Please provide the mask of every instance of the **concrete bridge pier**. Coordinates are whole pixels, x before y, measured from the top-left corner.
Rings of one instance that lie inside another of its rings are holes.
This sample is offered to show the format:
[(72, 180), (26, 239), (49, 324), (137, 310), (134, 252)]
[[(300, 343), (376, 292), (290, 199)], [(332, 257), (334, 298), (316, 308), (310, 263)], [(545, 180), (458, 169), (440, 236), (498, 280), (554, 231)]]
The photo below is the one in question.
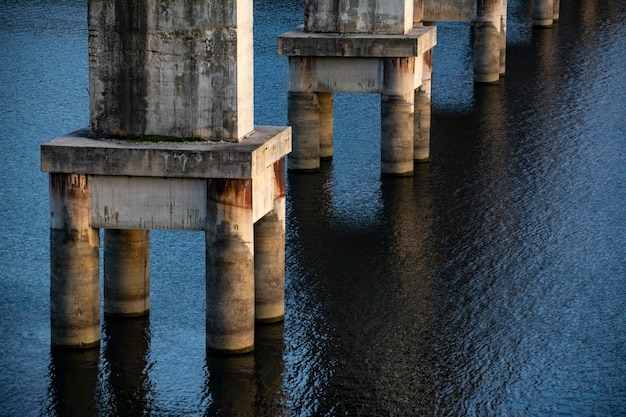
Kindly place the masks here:
[(430, 142), (431, 120), (431, 99), (432, 83), (433, 57), (434, 49), (430, 49), (423, 54), (422, 59), (422, 84), (415, 90), (414, 99), (414, 160), (417, 162), (427, 162), (430, 157)]
[(51, 345), (56, 346), (86, 348), (98, 345), (100, 340), (100, 299), (99, 254), (100, 239), (99, 230), (90, 225), (90, 186), (87, 175), (58, 173), (51, 173), (49, 177), (50, 225), (50, 295)]
[(320, 159), (325, 160), (332, 159), (333, 155), (333, 129), (334, 119), (333, 115), (334, 95), (332, 92), (318, 92), (317, 94), (319, 107), (320, 127)]
[(477, 11), (474, 28), (474, 82), (480, 84), (493, 84), (498, 82), (500, 77), (505, 72), (506, 34), (506, 1), (502, 0), (479, 0), (477, 3)]
[(381, 104), (381, 174), (398, 176), (411, 175), (413, 171), (414, 139), (414, 106), (415, 90), (414, 86), (415, 70), (415, 58), (386, 58), (384, 62), (384, 77)]
[(532, 19), (532, 25), (535, 27), (550, 27), (559, 20), (560, 0), (533, 0)]
[[(50, 173), (51, 231), (51, 342), (53, 346), (84, 347), (100, 343), (99, 229), (104, 229), (104, 311), (106, 315), (133, 316), (148, 314), (150, 307), (149, 230), (205, 231), (206, 240), (206, 346), (207, 352), (235, 353), (253, 350), (255, 321), (280, 321), (284, 315), (285, 156), (291, 151), (291, 128), (254, 125), (252, 10), (252, 0), (224, 0), (205, 2), (182, 0), (156, 0), (148, 2), (89, 0), (89, 60), (90, 126), (40, 145), (42, 170)], [(315, 159), (319, 159), (319, 117), (315, 108), (312, 126), (317, 128)], [(318, 98), (305, 90), (304, 99), (316, 107)]]
[(255, 286), (255, 318), (257, 323), (274, 323), (284, 320), (284, 306), (285, 236), (285, 223), (286, 207), (285, 186), (286, 182), (284, 161), (280, 161), (274, 165), (274, 191), (275, 197), (272, 210), (254, 224), (254, 252), (255, 262), (254, 266)]
[(150, 308), (150, 235), (148, 230), (104, 229), (104, 314), (114, 316), (141, 316), (148, 315)]
[[(381, 95), (381, 175), (412, 175), (414, 158), (423, 161), (428, 159), (432, 57), (430, 52), (436, 43), (436, 27), (413, 27), (413, 0), (391, 0), (383, 2), (364, 0), (341, 2), (334, 0), (307, 0), (305, 4), (305, 22), (303, 26), (281, 35), (278, 40), (278, 53), (287, 56), (289, 61), (288, 122), (293, 128), (293, 150), (288, 159), (288, 170), (313, 171), (320, 169), (320, 159), (332, 157), (333, 94), (337, 92), (356, 93), (376, 93)], [(419, 103), (416, 115), (415, 100)]]
[(241, 353), (253, 350), (254, 344), (254, 236), (252, 206), (252, 181), (243, 179), (214, 179), (209, 181), (208, 194), (206, 245), (206, 262), (207, 266), (206, 281), (206, 343), (208, 351)]

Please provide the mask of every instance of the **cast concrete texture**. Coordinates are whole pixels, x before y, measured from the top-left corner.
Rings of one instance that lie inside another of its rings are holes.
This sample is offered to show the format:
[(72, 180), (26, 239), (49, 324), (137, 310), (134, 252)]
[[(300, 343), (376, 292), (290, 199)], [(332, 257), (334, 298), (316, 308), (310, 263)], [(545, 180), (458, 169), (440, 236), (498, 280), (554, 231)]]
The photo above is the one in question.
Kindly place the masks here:
[(240, 141), (254, 129), (253, 114), (253, 71), (252, 0), (198, 2), (181, 0), (166, 0), (115, 2), (100, 0), (89, 0), (90, 127), (93, 135), (103, 137), (126, 134), (141, 135), (157, 135)]
[(342, 1), (332, 0), (305, 0), (305, 30), (309, 32), (358, 33), (407, 34), (413, 26), (413, 2), (406, 0), (389, 0), (381, 1), (361, 0)]
[(47, 172), (80, 173), (95, 175), (109, 175), (194, 178), (251, 178), (291, 151), (290, 128), (266, 126), (256, 126), (254, 132), (243, 141), (236, 144), (224, 141), (173, 142), (142, 142), (113, 139), (95, 139), (90, 137), (88, 129), (82, 129), (42, 144), (41, 149), (42, 170)]
[(349, 57), (356, 58), (415, 57), (434, 47), (436, 40), (436, 27), (414, 27), (406, 34), (400, 36), (388, 34), (347, 34), (306, 32), (302, 26), (278, 36), (278, 55), (294, 56)]
[(417, 23), (424, 21), (436, 22), (439, 21), (472, 21), (476, 18), (477, 0), (415, 0), (414, 5), (414, 22)]

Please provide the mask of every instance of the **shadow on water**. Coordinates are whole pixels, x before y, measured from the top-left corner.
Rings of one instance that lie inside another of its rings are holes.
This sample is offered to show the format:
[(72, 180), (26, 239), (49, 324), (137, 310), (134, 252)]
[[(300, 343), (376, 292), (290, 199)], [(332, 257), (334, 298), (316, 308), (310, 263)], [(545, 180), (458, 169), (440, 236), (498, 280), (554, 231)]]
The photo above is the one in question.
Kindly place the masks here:
[(298, 258), (297, 268), (289, 267), (289, 293), (298, 295), (290, 300), (294, 324), (286, 338), (291, 342), (286, 354), (289, 371), (285, 377), (288, 385), (298, 387), (291, 403), (295, 415), (385, 415), (399, 414), (427, 415), (433, 412), (433, 374), (432, 326), (435, 321), (432, 308), (431, 241), (431, 201), (428, 164), (417, 164), (414, 177), (385, 179), (379, 182), (379, 201), (366, 207), (355, 205), (353, 211), (377, 210), (370, 222), (356, 224), (343, 218), (346, 214), (333, 205), (332, 164), (327, 162), (317, 174), (289, 174), (291, 212), (289, 216), (291, 259)]

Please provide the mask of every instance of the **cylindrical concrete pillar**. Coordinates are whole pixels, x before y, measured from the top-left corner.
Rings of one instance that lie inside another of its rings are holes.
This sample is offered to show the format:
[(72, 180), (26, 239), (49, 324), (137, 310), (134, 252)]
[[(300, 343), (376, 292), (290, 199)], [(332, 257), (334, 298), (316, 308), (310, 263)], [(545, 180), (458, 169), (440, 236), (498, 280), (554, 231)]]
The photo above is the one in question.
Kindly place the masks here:
[(553, 20), (555, 23), (559, 21), (560, 15), (560, 0), (553, 0)]
[(334, 94), (325, 92), (326, 93), (317, 93), (318, 97), (320, 121), (320, 159), (332, 159), (333, 155), (333, 126), (334, 122), (333, 113), (333, 108)]
[(381, 174), (398, 176), (409, 175), (413, 174), (414, 132), (415, 58), (385, 58), (384, 63), (384, 71), (383, 90), (381, 102)]
[(104, 235), (104, 313), (108, 315), (123, 316), (138, 316), (147, 315), (150, 309), (150, 239), (148, 230), (128, 230), (106, 229)]
[(477, 15), (474, 30), (474, 81), (478, 84), (493, 84), (499, 81), (501, 65), (501, 46), (502, 0), (478, 0), (477, 5)]
[(254, 346), (255, 305), (254, 262), (254, 239), (252, 203), (252, 181), (248, 179), (210, 179), (208, 187), (207, 211), (206, 254), (206, 346), (208, 352), (241, 353), (253, 350)]
[(433, 58), (433, 48), (423, 54), (421, 58), (423, 62), (422, 84), (419, 88), (415, 90), (414, 107), (414, 160), (420, 162), (425, 162), (429, 161), (430, 147), (431, 113), (431, 98), (432, 80)]
[(320, 108), (317, 94), (309, 92), (288, 92), (288, 123), (292, 128), (292, 151), (288, 157), (288, 169), (294, 171), (315, 171), (319, 169), (320, 165)]
[(289, 57), (288, 86), (288, 123), (292, 128), (292, 151), (288, 157), (288, 169), (295, 171), (317, 171), (320, 166), (320, 110), (319, 95), (312, 91), (313, 57)]
[(51, 219), (50, 224), (50, 284), (51, 342), (53, 346), (84, 348), (98, 345), (100, 340), (99, 236), (99, 230), (89, 226), (90, 211), (89, 192), (89, 183), (87, 175), (51, 173), (49, 186)]
[(254, 228), (254, 247), (255, 299), (255, 316), (257, 322), (268, 323), (281, 321), (284, 317), (284, 291), (285, 257), (285, 185), (284, 159), (274, 164), (274, 193), (275, 197), (273, 210), (255, 223)]
[(500, 76), (504, 76), (506, 72), (506, 60), (507, 38), (507, 0), (502, 0), (501, 22), (500, 27)]
[(555, 9), (554, 4), (554, 0), (533, 0), (532, 19), (532, 26), (539, 27), (548, 27), (553, 26)]

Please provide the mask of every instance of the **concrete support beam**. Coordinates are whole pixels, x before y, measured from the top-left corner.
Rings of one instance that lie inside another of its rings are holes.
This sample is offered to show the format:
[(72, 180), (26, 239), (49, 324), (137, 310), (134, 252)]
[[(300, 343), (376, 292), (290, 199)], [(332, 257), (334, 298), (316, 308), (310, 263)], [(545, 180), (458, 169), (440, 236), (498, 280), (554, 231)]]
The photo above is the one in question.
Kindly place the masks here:
[(381, 101), (381, 174), (397, 176), (411, 175), (413, 171), (414, 133), (414, 84), (415, 58), (389, 58), (384, 60), (384, 83)]
[(99, 231), (89, 225), (89, 200), (90, 186), (86, 175), (51, 173), (49, 177), (50, 203), (50, 293), (51, 325), (51, 345), (63, 347), (84, 348), (98, 345), (100, 340), (99, 235)]
[(254, 349), (255, 301), (254, 264), (254, 238), (252, 200), (252, 180), (211, 179), (208, 185), (208, 225), (206, 233), (206, 346), (208, 352), (229, 353), (244, 353)]
[(104, 235), (104, 314), (114, 316), (127, 316), (131, 317), (148, 315), (150, 308), (150, 239), (148, 230), (106, 229)]

